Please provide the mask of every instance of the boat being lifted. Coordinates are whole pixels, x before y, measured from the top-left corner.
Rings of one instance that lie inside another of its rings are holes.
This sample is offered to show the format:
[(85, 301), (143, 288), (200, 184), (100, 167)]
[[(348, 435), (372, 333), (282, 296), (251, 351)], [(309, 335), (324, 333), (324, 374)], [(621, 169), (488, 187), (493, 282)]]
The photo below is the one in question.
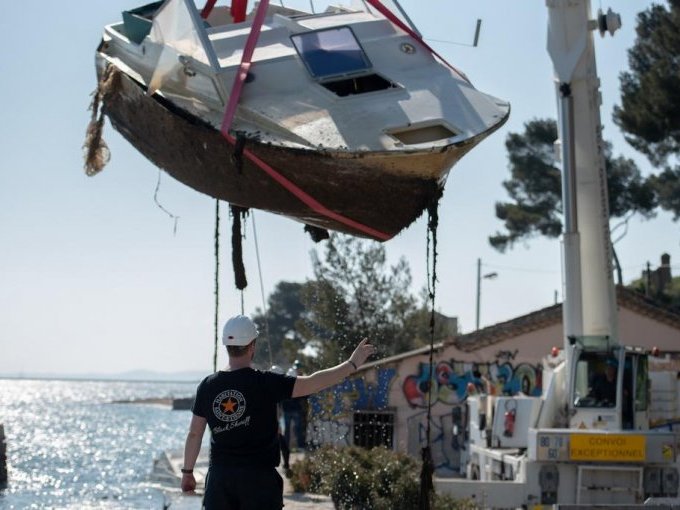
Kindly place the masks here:
[(503, 124), (509, 114), (509, 103), (475, 90), (466, 76), (445, 62), (422, 39), (406, 17), (396, 15), (378, 0), (357, 1), (349, 7), (329, 7), (322, 13), (308, 13), (260, 1), (248, 14), (245, 0), (233, 0), (230, 7), (215, 6), (212, 0), (200, 11), (192, 0), (166, 0), (123, 12), (122, 21), (106, 26), (96, 56), (101, 112), (108, 116), (114, 128), (154, 164), (193, 189), (243, 208), (254, 208), (284, 215), (315, 227), (386, 241), (413, 222), (440, 196), (450, 168), (475, 145)]

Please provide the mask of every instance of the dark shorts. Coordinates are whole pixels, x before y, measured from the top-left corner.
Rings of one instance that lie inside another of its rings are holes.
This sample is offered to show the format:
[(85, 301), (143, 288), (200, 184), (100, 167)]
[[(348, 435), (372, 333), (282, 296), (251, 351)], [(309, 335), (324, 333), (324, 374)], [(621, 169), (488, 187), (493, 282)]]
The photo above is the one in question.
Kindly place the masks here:
[(204, 499), (204, 510), (280, 510), (283, 506), (283, 481), (275, 468), (247, 467), (235, 467), (214, 465), (210, 467), (207, 477)]

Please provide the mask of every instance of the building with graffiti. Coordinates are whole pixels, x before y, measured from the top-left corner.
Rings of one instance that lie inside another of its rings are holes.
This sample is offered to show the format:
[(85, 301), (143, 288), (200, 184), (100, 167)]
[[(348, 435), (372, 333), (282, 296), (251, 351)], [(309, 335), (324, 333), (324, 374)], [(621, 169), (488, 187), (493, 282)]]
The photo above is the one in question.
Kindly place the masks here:
[[(553, 347), (562, 345), (562, 310), (559, 304), (470, 333), (441, 340), (435, 346), (432, 375), (429, 368), (429, 348), (423, 348), (373, 362), (363, 367), (357, 375), (326, 391), (310, 397), (307, 436), (308, 444), (358, 445), (368, 447), (381, 445), (419, 457), (426, 440), (428, 401), (431, 406), (430, 439), (433, 458), (437, 476), (458, 476), (464, 468), (466, 441), (466, 396), (472, 391), (508, 395), (539, 396), (543, 389), (542, 360), (551, 353)], [(663, 353), (680, 353), (680, 314), (646, 299), (640, 295), (621, 287), (617, 290), (619, 307), (619, 327), (622, 343), (650, 348), (657, 347)]]

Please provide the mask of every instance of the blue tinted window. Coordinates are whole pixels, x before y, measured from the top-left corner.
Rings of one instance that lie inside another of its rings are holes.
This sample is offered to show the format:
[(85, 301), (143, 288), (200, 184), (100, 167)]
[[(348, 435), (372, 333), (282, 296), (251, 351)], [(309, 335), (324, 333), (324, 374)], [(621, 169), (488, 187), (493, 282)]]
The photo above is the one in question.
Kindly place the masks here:
[(339, 27), (325, 30), (296, 34), (291, 37), (292, 41), (312, 76), (319, 79), (361, 72), (370, 68), (370, 62), (349, 27)]

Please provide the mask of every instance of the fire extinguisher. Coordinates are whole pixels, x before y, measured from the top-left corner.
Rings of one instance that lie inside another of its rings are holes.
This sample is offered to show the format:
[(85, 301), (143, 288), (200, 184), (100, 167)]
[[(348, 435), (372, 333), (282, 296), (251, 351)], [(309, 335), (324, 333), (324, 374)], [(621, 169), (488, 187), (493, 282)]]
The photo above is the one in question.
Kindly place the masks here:
[(504, 431), (503, 433), (505, 437), (512, 437), (514, 433), (516, 417), (516, 402), (513, 400), (509, 400), (505, 402), (504, 425)]

